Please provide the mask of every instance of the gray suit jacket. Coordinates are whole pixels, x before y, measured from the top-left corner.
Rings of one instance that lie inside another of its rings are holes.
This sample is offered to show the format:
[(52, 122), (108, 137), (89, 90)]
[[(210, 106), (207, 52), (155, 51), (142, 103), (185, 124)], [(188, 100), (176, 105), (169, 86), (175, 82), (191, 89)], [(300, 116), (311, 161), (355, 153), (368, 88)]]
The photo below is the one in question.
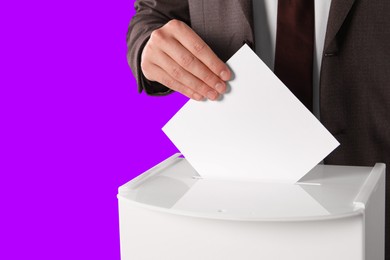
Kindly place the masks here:
[[(332, 0), (326, 34), (320, 78), (320, 107), (321, 121), (341, 144), (338, 148), (325, 159), (325, 163), (334, 164), (372, 166), (377, 162), (384, 162), (390, 167), (390, 0)], [(225, 61), (231, 56), (246, 42), (250, 46), (254, 46), (252, 7), (251, 0), (138, 0), (135, 5), (137, 13), (131, 21), (127, 37), (129, 63), (137, 80), (140, 92), (143, 88), (148, 94), (161, 95), (169, 93), (168, 89), (161, 85), (149, 82), (143, 78), (140, 69), (140, 56), (143, 46), (153, 30), (163, 25), (168, 21), (175, 18), (186, 22), (204, 39), (220, 58)], [(386, 193), (387, 208), (386, 215), (386, 235), (390, 229), (390, 192)], [(390, 259), (389, 252), (385, 259)], [(386, 248), (390, 247), (386, 242)]]

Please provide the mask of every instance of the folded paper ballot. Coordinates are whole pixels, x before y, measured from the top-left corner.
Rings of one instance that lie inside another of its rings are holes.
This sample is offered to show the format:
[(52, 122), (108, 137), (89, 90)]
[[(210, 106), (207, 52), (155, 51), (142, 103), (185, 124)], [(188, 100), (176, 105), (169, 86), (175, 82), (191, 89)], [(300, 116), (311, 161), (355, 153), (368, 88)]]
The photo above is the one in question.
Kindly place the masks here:
[(291, 92), (257, 56), (248, 46), (244, 45), (227, 63), (234, 75), (232, 80), (228, 82), (228, 92), (218, 101), (200, 101), (189, 100), (173, 117), (163, 128), (164, 132), (203, 178), (244, 179), (254, 179), (269, 182), (280, 182), (295, 183), (338, 146), (338, 142), (317, 119)]

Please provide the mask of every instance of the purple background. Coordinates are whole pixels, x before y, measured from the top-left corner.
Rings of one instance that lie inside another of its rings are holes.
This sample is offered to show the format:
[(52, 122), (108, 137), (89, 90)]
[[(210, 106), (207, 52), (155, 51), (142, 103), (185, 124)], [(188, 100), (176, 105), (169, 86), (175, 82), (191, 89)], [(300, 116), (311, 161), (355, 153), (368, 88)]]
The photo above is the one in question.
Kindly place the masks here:
[(162, 98), (150, 97), (137, 93), (135, 81), (126, 62), (126, 34), (129, 21), (134, 12), (133, 0), (101, 1), (2, 1), (0, 5), (0, 62), (1, 66), (0, 89), (0, 191), (1, 211), (0, 232), (1, 240), (0, 259), (120, 259), (118, 213), (116, 196), (118, 187), (178, 151), (160, 129), (187, 100), (178, 94)]

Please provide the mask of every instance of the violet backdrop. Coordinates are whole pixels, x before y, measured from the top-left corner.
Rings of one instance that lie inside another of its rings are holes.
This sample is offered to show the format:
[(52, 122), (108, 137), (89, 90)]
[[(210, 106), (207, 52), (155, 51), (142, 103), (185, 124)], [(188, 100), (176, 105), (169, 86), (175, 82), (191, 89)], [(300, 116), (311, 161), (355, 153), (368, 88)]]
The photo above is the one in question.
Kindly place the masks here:
[(177, 93), (164, 98), (151, 97), (137, 93), (136, 83), (126, 61), (126, 34), (130, 18), (134, 13), (133, 0), (101, 1), (47, 1), (2, 1), (0, 5), (0, 62), (1, 66), (0, 89), (0, 185), (1, 217), (0, 232), (1, 236), (0, 259), (106, 259), (115, 260), (120, 258), (118, 213), (116, 196), (118, 187), (178, 151), (160, 129), (187, 100)]

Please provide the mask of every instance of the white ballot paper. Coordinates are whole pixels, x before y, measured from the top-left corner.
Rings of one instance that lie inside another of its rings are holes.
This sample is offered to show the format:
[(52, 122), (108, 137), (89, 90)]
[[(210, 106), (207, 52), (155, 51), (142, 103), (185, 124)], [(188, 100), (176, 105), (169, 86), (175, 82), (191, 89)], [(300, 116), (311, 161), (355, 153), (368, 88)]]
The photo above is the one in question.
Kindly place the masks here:
[(195, 169), (203, 178), (244, 179), (254, 179), (269, 182), (282, 182), (295, 183), (338, 146), (338, 142), (316, 118), (291, 92), (274, 74), (246, 44), (232, 56), (227, 63), (233, 73), (233, 79), (228, 82), (228, 92), (218, 101), (200, 101), (189, 100), (162, 129), (165, 133)]

